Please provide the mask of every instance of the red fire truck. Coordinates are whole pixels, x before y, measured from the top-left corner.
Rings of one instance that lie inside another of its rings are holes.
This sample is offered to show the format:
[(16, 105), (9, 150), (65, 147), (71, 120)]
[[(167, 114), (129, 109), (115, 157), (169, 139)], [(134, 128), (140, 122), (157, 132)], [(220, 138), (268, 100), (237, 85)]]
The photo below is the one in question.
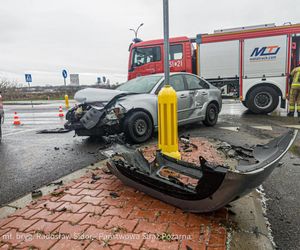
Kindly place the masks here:
[[(281, 26), (275, 26), (275, 24), (266, 24), (264, 25), (252, 26), (221, 30), (217, 30), (212, 34), (198, 34), (196, 38), (178, 37), (170, 39), (170, 72), (188, 72), (196, 74), (206, 79), (213, 84), (223, 89), (224, 94), (237, 94), (244, 105), (255, 113), (268, 113), (276, 109), (281, 99), (281, 108), (285, 108), (289, 85), (289, 74), (291, 70), (300, 60), (300, 24), (288, 24)], [(128, 80), (140, 76), (164, 72), (163, 52), (163, 39), (158, 40), (144, 41), (131, 44), (130, 49), (128, 76)]]

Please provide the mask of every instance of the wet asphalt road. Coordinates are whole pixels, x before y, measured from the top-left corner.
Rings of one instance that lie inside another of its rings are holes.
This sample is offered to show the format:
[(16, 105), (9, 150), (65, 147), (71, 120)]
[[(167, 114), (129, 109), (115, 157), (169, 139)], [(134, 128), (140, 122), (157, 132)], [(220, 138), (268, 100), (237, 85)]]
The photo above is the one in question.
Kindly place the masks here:
[[(72, 132), (65, 134), (36, 134), (36, 131), (46, 128), (55, 128), (63, 126), (64, 120), (57, 117), (59, 103), (54, 102), (46, 105), (36, 105), (32, 108), (27, 105), (6, 105), (6, 122), (3, 127), (4, 136), (2, 145), (0, 145), (0, 206), (18, 198), (69, 173), (102, 159), (99, 149), (103, 143), (86, 138), (74, 137)], [(268, 199), (267, 204), (267, 216), (270, 222), (275, 242), (279, 249), (299, 249), (300, 243), (299, 237), (300, 233), (300, 184), (299, 180), (300, 174), (300, 136), (299, 134), (293, 150), (284, 157), (282, 166), (276, 169), (263, 185)], [(298, 118), (287, 118), (285, 112), (280, 109), (270, 115), (254, 115), (250, 113), (238, 102), (230, 100), (224, 100), (224, 106), (217, 125), (211, 129), (200, 124), (185, 126), (179, 130), (179, 134), (189, 134), (193, 136), (204, 136), (217, 138), (238, 145), (248, 144), (252, 145), (265, 143), (286, 131), (285, 125), (300, 125)], [(14, 110), (18, 112), (24, 125), (16, 128), (11, 125)], [(265, 126), (259, 128), (254, 126)], [(237, 127), (238, 131), (233, 131)]]
[[(0, 147), (0, 206), (18, 198), (34, 190), (74, 171), (84, 167), (99, 160), (103, 156), (98, 152), (99, 142), (86, 138), (73, 137), (74, 133), (58, 134), (37, 134), (36, 131), (46, 128), (55, 128), (62, 127), (65, 120), (58, 117), (58, 108), (59, 104), (54, 105), (40, 105), (32, 107), (27, 105), (25, 106), (5, 106), (6, 112), (5, 123), (3, 127), (3, 141)], [(17, 111), (23, 125), (15, 128), (12, 124), (14, 111)]]

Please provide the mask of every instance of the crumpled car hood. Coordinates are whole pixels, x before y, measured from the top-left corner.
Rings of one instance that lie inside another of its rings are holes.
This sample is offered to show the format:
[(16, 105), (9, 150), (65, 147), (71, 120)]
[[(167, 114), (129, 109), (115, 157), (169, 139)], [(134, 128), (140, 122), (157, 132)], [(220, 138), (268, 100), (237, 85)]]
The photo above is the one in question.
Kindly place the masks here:
[(122, 93), (124, 93), (124, 91), (115, 90), (109, 89), (89, 88), (85, 88), (87, 89), (80, 90), (76, 92), (74, 98), (77, 102), (82, 103), (103, 102), (107, 102), (109, 101), (116, 96)]

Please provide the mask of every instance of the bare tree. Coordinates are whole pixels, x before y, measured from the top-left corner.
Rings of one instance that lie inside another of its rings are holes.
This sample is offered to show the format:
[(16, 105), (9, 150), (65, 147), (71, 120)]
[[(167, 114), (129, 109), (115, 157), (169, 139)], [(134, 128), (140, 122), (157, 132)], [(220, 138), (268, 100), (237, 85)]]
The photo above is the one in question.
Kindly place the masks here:
[(6, 79), (0, 79), (0, 90), (2, 94), (6, 101), (7, 100), (12, 100), (17, 98), (18, 96), (19, 98), (20, 92), (18, 91), (18, 87), (21, 85), (16, 82), (12, 82)]

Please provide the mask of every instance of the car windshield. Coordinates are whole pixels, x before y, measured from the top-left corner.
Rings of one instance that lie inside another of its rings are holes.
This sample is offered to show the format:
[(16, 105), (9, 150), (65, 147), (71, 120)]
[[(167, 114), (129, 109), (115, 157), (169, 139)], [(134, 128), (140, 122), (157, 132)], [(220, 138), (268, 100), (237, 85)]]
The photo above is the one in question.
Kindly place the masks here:
[(151, 91), (160, 80), (163, 77), (161, 76), (155, 76), (151, 75), (153, 76), (148, 76), (140, 77), (133, 79), (127, 82), (126, 82), (117, 88), (117, 89), (121, 91), (125, 91), (137, 93), (141, 94), (144, 93), (150, 93)]

